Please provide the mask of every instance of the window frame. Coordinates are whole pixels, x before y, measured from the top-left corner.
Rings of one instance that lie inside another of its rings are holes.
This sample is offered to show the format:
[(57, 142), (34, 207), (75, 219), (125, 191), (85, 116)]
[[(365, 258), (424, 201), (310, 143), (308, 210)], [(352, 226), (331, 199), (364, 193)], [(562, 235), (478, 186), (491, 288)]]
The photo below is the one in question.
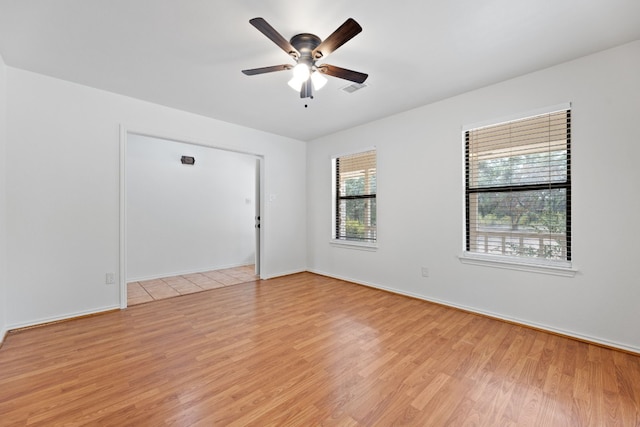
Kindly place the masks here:
[[(373, 251), (377, 250), (379, 241), (377, 229), (377, 201), (378, 197), (377, 184), (378, 170), (377, 172), (378, 154), (376, 146), (359, 149), (354, 151), (331, 156), (331, 232), (330, 243), (332, 246)], [(375, 194), (340, 196), (340, 184), (337, 167), (340, 158), (373, 152), (375, 153), (375, 162), (376, 190)], [(340, 200), (376, 200), (376, 205), (375, 209), (376, 213), (375, 239), (371, 241), (343, 238), (339, 238), (340, 229), (339, 216)]]
[[(460, 261), (465, 264), (477, 265), (573, 277), (577, 271), (573, 258), (571, 214), (572, 210), (571, 202), (572, 180), (572, 154), (571, 127), (567, 135), (567, 176), (565, 182), (549, 182), (537, 184), (527, 184), (470, 188), (469, 181), (469, 162), (468, 139), (469, 131), (535, 117), (562, 111), (567, 111), (569, 124), (572, 128), (572, 103), (565, 103), (556, 106), (544, 108), (499, 119), (468, 125), (462, 127), (463, 168), (462, 174), (463, 180), (463, 231), (462, 253), (459, 257)], [(470, 228), (470, 195), (475, 194), (516, 191), (520, 192), (542, 190), (559, 189), (564, 189), (566, 193), (566, 260), (551, 260), (538, 257), (522, 257), (511, 255), (500, 255), (471, 251), (470, 239), (472, 234)]]

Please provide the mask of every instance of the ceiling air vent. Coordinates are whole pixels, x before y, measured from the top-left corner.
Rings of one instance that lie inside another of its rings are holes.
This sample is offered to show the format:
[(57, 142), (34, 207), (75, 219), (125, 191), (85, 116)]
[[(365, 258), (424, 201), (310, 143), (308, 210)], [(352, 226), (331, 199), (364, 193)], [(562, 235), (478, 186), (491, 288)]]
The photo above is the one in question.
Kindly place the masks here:
[(341, 88), (341, 90), (350, 94), (355, 92), (361, 89), (368, 87), (368, 85), (364, 83), (355, 83), (348, 85)]

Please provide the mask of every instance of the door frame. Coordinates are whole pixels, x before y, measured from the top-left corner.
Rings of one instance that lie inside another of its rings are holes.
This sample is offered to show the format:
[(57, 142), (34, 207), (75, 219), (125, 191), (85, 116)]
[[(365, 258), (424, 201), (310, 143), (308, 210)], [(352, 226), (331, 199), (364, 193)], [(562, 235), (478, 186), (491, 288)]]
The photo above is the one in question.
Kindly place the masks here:
[[(120, 230), (119, 249), (120, 253), (119, 260), (119, 277), (120, 309), (127, 308), (127, 179), (126, 169), (127, 165), (127, 150), (129, 134), (161, 139), (208, 148), (249, 155), (256, 158), (256, 195), (260, 196), (255, 201), (256, 215), (261, 217), (264, 210), (264, 155), (252, 152), (237, 150), (207, 142), (155, 132), (129, 128), (121, 124), (120, 129), (120, 204)], [(262, 278), (261, 272), (264, 271), (264, 261), (265, 257), (264, 246), (264, 229), (261, 225), (256, 231), (256, 260), (258, 277)]]
[(255, 267), (255, 274), (260, 277), (261, 271), (261, 231), (262, 211), (261, 207), (262, 193), (261, 195), (262, 187), (262, 158), (257, 157), (255, 163), (255, 170), (254, 174), (255, 178), (254, 192), (255, 220), (255, 261), (254, 259)]

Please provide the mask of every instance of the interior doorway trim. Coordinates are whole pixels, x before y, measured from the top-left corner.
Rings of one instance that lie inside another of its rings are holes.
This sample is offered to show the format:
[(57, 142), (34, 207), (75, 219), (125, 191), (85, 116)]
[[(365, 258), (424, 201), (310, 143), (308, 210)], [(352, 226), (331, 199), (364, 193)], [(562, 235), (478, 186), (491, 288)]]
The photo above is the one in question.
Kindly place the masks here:
[[(120, 210), (119, 233), (119, 287), (120, 309), (127, 308), (127, 221), (126, 217), (127, 211), (127, 175), (126, 177), (128, 136), (132, 134), (166, 140), (208, 148), (249, 155), (255, 157), (259, 164), (259, 174), (256, 178), (260, 197), (257, 206), (260, 212), (264, 212), (264, 155), (252, 152), (232, 149), (204, 141), (198, 141), (181, 136), (169, 135), (165, 133), (139, 129), (129, 128), (121, 123), (120, 128), (120, 164), (119, 185), (120, 195), (119, 206)], [(258, 260), (260, 267), (260, 275), (262, 279), (264, 268), (264, 230), (261, 226), (258, 230), (259, 236), (259, 248), (255, 248), (259, 258)]]

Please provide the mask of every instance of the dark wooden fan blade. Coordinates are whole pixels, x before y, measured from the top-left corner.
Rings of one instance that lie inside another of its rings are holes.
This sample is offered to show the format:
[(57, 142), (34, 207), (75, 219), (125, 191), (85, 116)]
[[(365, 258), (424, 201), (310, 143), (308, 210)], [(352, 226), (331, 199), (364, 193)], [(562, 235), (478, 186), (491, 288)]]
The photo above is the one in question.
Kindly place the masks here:
[(368, 74), (358, 72), (327, 64), (323, 64), (317, 67), (319, 71), (325, 74), (335, 77), (351, 81), (358, 83), (363, 83), (368, 78)]
[(262, 17), (258, 17), (250, 20), (249, 22), (257, 29), (261, 32), (283, 50), (288, 54), (297, 59), (300, 55), (298, 51), (293, 47), (289, 41), (288, 41), (269, 24)]
[(289, 70), (294, 67), (291, 65), (285, 64), (283, 65), (271, 66), (252, 69), (242, 70), (244, 74), (249, 76), (254, 75), (267, 73), (279, 71)]
[(313, 52), (313, 59), (319, 59), (327, 56), (362, 31), (361, 27), (354, 19), (349, 18), (336, 30), (315, 48)]

